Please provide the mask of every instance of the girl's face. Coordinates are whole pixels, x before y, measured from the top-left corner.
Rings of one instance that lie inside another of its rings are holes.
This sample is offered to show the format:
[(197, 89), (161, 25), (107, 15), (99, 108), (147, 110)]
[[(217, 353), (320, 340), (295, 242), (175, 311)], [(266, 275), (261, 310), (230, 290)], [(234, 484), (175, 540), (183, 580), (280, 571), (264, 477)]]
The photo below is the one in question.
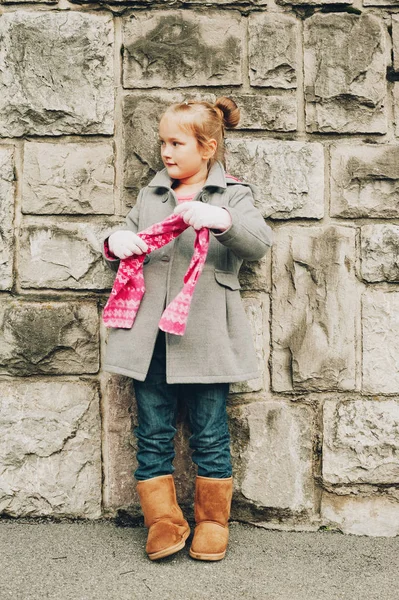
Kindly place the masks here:
[(195, 136), (182, 129), (175, 118), (170, 115), (164, 115), (160, 121), (159, 130), (159, 134), (161, 145), (161, 157), (170, 177), (179, 180), (189, 178), (199, 173), (202, 173), (206, 179), (207, 165), (211, 153), (200, 147)]

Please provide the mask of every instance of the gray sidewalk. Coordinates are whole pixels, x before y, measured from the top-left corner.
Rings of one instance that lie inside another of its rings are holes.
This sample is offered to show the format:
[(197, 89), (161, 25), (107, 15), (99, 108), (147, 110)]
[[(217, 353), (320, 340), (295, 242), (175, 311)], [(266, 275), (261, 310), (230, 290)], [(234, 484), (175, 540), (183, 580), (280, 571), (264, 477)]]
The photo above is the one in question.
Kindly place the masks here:
[(146, 533), (144, 528), (118, 527), (110, 521), (86, 522), (55, 522), (0, 520), (0, 600), (136, 600), (334, 600), (338, 599), (359, 600), (399, 600), (399, 538), (379, 538), (361, 537), (329, 532), (288, 532), (272, 531), (236, 523), (231, 524), (229, 549), (225, 559), (217, 563), (194, 561), (188, 555), (187, 550), (157, 562), (149, 561), (144, 552)]

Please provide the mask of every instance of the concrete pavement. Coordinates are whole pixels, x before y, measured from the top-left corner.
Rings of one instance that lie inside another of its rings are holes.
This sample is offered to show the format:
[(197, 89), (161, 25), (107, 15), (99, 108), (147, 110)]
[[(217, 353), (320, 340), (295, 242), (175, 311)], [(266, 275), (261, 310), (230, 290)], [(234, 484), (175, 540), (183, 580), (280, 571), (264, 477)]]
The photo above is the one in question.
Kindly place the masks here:
[(230, 540), (228, 553), (223, 561), (212, 563), (196, 561), (190, 558), (186, 549), (175, 555), (157, 562), (148, 561), (144, 551), (146, 531), (143, 527), (118, 527), (113, 521), (81, 522), (62, 522), (0, 519), (0, 600), (256, 600), (399, 600), (399, 538), (375, 538), (328, 532), (292, 532), (272, 531), (248, 525), (233, 523), (230, 528)]

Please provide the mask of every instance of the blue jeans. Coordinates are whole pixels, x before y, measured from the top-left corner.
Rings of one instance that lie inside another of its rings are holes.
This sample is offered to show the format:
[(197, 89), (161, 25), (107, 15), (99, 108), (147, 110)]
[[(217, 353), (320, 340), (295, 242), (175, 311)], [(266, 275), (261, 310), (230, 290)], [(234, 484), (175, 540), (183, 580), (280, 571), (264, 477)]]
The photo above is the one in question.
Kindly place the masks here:
[(136, 480), (143, 480), (162, 475), (174, 473), (173, 461), (175, 454), (173, 441), (176, 431), (178, 401), (180, 397), (187, 407), (191, 434), (189, 441), (190, 447), (193, 451), (192, 458), (198, 469), (198, 475), (208, 477), (227, 478), (232, 475), (230, 451), (230, 437), (227, 420), (226, 401), (229, 389), (229, 383), (203, 384), (166, 384), (166, 360), (165, 335), (161, 330), (157, 339), (148, 373), (145, 382), (134, 380), (134, 387), (138, 410), (138, 425), (134, 430), (138, 443), (137, 459), (138, 467), (134, 474)]

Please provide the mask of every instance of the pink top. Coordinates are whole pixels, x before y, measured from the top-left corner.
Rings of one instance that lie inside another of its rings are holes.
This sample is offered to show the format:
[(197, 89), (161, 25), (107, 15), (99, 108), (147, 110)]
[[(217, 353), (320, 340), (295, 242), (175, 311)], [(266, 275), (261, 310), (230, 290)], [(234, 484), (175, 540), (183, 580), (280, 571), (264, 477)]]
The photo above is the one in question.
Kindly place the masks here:
[(177, 199), (179, 203), (184, 201), (188, 201), (193, 200), (196, 194), (196, 191), (195, 193), (185, 196), (178, 195), (176, 194)]

